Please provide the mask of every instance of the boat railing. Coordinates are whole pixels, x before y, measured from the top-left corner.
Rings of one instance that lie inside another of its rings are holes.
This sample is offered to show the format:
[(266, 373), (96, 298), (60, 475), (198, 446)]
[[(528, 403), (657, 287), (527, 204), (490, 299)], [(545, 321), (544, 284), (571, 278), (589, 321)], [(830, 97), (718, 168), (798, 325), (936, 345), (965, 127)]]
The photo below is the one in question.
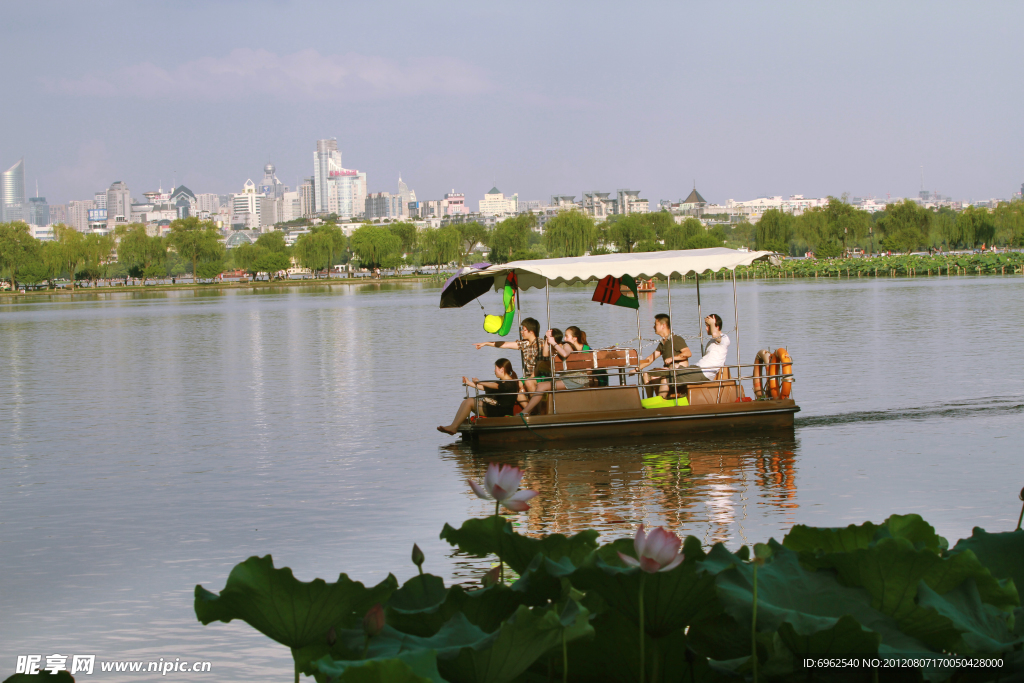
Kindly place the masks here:
[[(615, 390), (630, 386), (640, 391), (650, 388), (657, 396), (657, 383), (644, 384), (643, 374), (654, 372), (659, 379), (669, 379), (670, 396), (688, 396), (687, 388), (718, 389), (718, 402), (720, 403), (724, 387), (740, 386), (740, 395), (752, 400), (775, 400), (782, 397), (791, 398), (792, 388), (791, 383), (795, 381), (792, 373), (782, 372), (782, 365), (777, 365), (777, 371), (762, 364), (737, 364), (721, 366), (717, 371), (715, 378), (699, 382), (676, 382), (670, 375), (672, 368), (648, 366), (638, 372), (638, 365), (635, 361), (635, 349), (629, 358), (627, 364), (602, 367), (577, 367), (552, 371), (556, 380), (588, 374), (591, 380), (589, 386), (576, 388), (564, 387), (559, 389), (558, 382), (552, 382), (550, 377), (519, 377), (520, 389), (513, 394), (509, 392), (483, 392), (476, 388), (474, 398), (492, 397), (524, 394), (528, 397), (540, 393), (549, 396), (550, 414), (557, 414), (557, 399), (558, 395)], [(536, 382), (533, 391), (527, 391), (526, 381)], [(602, 377), (607, 377), (607, 384), (594, 382)], [(470, 384), (464, 384), (468, 399)], [(787, 391), (783, 392), (783, 384), (790, 384)], [(545, 388), (539, 391), (536, 386), (544, 384)], [(618, 378), (618, 384), (611, 383), (614, 377)], [(745, 393), (748, 387), (751, 394)]]

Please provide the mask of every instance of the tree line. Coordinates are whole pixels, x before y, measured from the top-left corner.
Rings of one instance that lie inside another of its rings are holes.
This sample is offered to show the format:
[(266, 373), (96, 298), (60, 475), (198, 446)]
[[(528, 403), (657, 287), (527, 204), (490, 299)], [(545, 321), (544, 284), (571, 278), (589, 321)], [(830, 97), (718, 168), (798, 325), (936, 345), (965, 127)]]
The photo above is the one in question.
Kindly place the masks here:
[(53, 225), (53, 241), (37, 241), (23, 222), (0, 223), (0, 275), (14, 287), (66, 279), (73, 289), (78, 282), (133, 278), (142, 281), (193, 274), (196, 281), (211, 280), (226, 270), (241, 270), (255, 276), (278, 277), (295, 263), (319, 275), (342, 263), (397, 272), (402, 267), (440, 269), (450, 264), (464, 265), (478, 259), (479, 244), (486, 248), (486, 260), (493, 263), (621, 252), (625, 253), (727, 246), (770, 250), (796, 255), (809, 251), (820, 257), (837, 257), (854, 247), (903, 253), (930, 248), (941, 250), (972, 249), (980, 245), (1024, 246), (1024, 202), (1001, 203), (992, 210), (972, 206), (958, 212), (945, 208), (929, 210), (908, 199), (887, 205), (885, 212), (867, 213), (849, 204), (845, 198), (829, 197), (827, 205), (808, 209), (800, 217), (775, 209), (766, 210), (756, 225), (746, 223), (707, 225), (692, 216), (679, 222), (668, 212), (614, 216), (600, 223), (578, 211), (564, 211), (547, 220), (542, 234), (538, 229), (539, 216), (529, 213), (505, 219), (490, 229), (476, 221), (418, 230), (413, 223), (363, 224), (348, 237), (334, 221), (311, 227), (289, 247), (281, 231), (262, 233), (255, 242), (226, 250), (220, 232), (212, 222), (191, 217), (173, 221), (166, 236), (152, 235), (143, 224), (122, 225), (109, 234), (81, 233), (63, 224)]
[(809, 251), (819, 258), (836, 258), (854, 247), (872, 251), (887, 251), (906, 254), (930, 249), (942, 251), (966, 249), (971, 250), (981, 246), (1024, 247), (1024, 201), (1002, 202), (993, 209), (970, 206), (958, 212), (946, 207), (935, 209), (926, 208), (909, 199), (888, 204), (883, 212), (868, 213), (847, 203), (844, 198), (829, 197), (826, 206), (810, 208), (798, 217), (775, 209), (765, 211), (755, 228), (755, 248), (796, 255)]

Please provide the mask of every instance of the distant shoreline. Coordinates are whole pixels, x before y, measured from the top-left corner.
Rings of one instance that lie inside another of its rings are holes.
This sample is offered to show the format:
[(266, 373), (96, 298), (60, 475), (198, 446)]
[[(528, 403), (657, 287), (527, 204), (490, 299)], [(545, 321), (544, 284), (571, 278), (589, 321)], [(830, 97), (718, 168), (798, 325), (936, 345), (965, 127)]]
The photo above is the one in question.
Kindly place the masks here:
[(232, 282), (222, 283), (158, 285), (132, 285), (126, 286), (79, 287), (74, 290), (67, 288), (30, 290), (25, 292), (6, 290), (0, 291), (0, 300), (18, 299), (28, 297), (65, 297), (69, 296), (128, 293), (176, 292), (180, 291), (245, 290), (268, 289), (285, 287), (319, 286), (429, 282), (432, 276), (412, 276), (390, 277), (379, 279), (369, 278), (332, 278), (266, 281)]

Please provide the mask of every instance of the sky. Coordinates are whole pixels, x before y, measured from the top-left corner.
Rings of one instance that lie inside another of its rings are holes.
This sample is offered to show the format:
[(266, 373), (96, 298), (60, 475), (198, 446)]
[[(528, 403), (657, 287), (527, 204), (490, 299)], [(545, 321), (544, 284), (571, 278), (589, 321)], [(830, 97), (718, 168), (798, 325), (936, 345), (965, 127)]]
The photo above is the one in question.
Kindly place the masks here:
[(1008, 198), (1024, 184), (1024, 90), (1019, 87), (1024, 63), (1024, 4), (1017, 2), (698, 3), (524, 2), (509, 3), (214, 0), (55, 2), (4, 2), (0, 39), (6, 97), (0, 121), (0, 169), (25, 157), (27, 187), (55, 203), (87, 198), (121, 179), (135, 196), (177, 182), (197, 192), (238, 193), (248, 177), (258, 182), (268, 161), (286, 186), (312, 174), (315, 140), (336, 136), (344, 166), (367, 172), (369, 192), (396, 191), (399, 174), (422, 200), (463, 191), (472, 209), (493, 185), (524, 200), (635, 188), (654, 205), (661, 199), (680, 200), (695, 186), (710, 203), (775, 195), (907, 196), (924, 188), (960, 199)]

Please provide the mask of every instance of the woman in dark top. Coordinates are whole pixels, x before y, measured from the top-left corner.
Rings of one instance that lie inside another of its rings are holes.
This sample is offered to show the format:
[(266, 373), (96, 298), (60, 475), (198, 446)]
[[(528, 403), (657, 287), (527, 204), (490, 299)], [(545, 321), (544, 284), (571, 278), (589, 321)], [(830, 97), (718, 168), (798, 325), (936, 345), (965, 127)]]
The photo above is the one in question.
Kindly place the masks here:
[(519, 383), (509, 359), (500, 358), (495, 361), (494, 373), (499, 381), (480, 382), (477, 378), (468, 379), (463, 377), (463, 384), (484, 391), (484, 397), (464, 399), (457, 411), (454, 421), (448, 426), (437, 426), (438, 431), (452, 435), (456, 433), (459, 425), (473, 412), (486, 417), (499, 417), (512, 416), (519, 392)]

